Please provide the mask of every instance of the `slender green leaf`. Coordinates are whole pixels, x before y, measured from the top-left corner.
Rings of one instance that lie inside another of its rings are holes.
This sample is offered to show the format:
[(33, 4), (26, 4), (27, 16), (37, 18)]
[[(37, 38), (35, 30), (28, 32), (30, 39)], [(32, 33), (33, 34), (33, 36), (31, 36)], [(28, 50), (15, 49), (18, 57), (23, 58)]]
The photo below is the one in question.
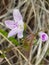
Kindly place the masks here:
[[(11, 38), (8, 38), (13, 44), (18, 45), (19, 45), (18, 41), (13, 37), (9, 37)], [(8, 33), (2, 29), (0, 29), (0, 33), (2, 33), (6, 38), (8, 34)]]

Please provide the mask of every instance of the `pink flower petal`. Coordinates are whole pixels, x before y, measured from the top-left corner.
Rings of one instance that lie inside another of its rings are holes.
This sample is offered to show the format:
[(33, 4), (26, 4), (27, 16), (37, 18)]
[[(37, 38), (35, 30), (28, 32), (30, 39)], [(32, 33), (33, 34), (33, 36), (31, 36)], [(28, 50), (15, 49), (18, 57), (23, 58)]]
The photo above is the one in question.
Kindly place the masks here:
[(19, 10), (18, 9), (14, 9), (13, 11), (13, 15), (15, 22), (17, 22), (21, 20), (22, 20), (22, 16)]
[(5, 24), (9, 29), (13, 29), (9, 32), (8, 37), (14, 36), (12, 35), (18, 34), (18, 38), (22, 38), (23, 37), (24, 25), (22, 16), (19, 10), (18, 9), (14, 9), (13, 12), (14, 21), (10, 20), (6, 20), (5, 23)]
[(8, 37), (8, 38), (12, 36), (17, 34), (18, 33), (17, 30), (18, 32), (17, 28), (17, 27), (13, 29), (9, 32)]
[(39, 32), (39, 35), (43, 42), (47, 41), (48, 39), (48, 35), (47, 34), (43, 32)]
[(13, 29), (17, 26), (13, 25), (16, 23), (15, 22), (11, 20), (6, 20), (5, 23), (6, 27), (8, 27), (9, 29)]
[(20, 32), (16, 35), (18, 35), (18, 38), (21, 38), (19, 39), (23, 38), (23, 32)]

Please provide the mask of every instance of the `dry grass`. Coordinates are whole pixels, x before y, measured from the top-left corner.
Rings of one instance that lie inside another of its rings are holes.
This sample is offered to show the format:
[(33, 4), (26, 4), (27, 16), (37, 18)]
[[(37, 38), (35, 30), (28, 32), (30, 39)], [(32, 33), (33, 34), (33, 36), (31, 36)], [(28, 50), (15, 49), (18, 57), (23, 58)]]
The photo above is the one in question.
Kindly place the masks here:
[[(49, 0), (0, 0), (0, 29), (3, 28), (1, 29), (8, 30), (5, 26), (4, 23), (5, 20), (8, 19), (12, 19), (12, 14), (11, 14), (14, 8), (16, 8), (20, 9), (20, 11), (22, 14), (24, 22), (26, 22), (27, 26), (27, 30), (24, 32), (27, 32), (28, 37), (30, 34), (33, 34), (37, 36), (36, 34), (40, 31), (43, 30), (41, 31), (47, 32), (48, 36), (49, 34)], [(49, 65), (49, 59), (48, 61), (45, 57), (45, 55), (49, 47), (49, 39), (47, 42), (43, 43), (40, 38), (38, 39), (37, 44), (38, 45), (33, 46), (35, 45), (32, 45), (30, 50), (29, 53), (29, 57), (27, 54), (28, 52), (20, 45), (21, 46), (16, 46), (3, 35), (0, 33), (0, 40), (1, 40), (0, 44), (5, 43), (5, 39), (7, 43), (8, 41), (8, 47), (5, 49), (10, 48), (10, 49), (7, 53), (7, 51), (2, 52), (4, 51), (0, 50), (3, 54), (7, 55), (9, 52), (10, 51), (12, 50), (14, 54), (12, 57), (10, 57), (6, 56), (5, 58), (0, 64), (0, 65), (4, 64), (2, 65), (6, 65), (6, 60), (8, 63), (7, 65)], [(16, 60), (17, 60), (14, 64), (12, 60), (14, 57), (16, 57), (15, 61)], [(33, 44), (33, 41), (32, 42)]]

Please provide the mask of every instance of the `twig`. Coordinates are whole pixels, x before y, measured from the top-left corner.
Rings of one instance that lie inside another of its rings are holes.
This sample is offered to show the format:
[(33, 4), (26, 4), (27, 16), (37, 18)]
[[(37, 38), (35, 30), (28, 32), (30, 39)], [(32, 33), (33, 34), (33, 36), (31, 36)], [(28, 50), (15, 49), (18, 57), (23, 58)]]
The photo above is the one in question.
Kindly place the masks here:
[[(4, 56), (5, 60), (10, 64), (8, 65), (12, 65), (9, 61), (6, 56)], [(0, 51), (3, 55), (5, 55), (1, 50)]]
[(40, 39), (39, 43), (38, 52), (37, 51), (36, 62), (37, 62), (40, 56), (41, 52), (42, 41)]
[(33, 65), (29, 62), (31, 61), (28, 61), (28, 60), (20, 51), (16, 46), (15, 48), (15, 45), (10, 41), (1, 33), (0, 34), (0, 35), (4, 37), (14, 48), (17, 52), (18, 50), (18, 52), (26, 61), (27, 62), (28, 62), (29, 65)]
[(44, 46), (43, 49), (42, 53), (39, 58), (36, 64), (34, 65), (39, 65), (39, 64), (43, 58), (49, 46), (49, 39)]

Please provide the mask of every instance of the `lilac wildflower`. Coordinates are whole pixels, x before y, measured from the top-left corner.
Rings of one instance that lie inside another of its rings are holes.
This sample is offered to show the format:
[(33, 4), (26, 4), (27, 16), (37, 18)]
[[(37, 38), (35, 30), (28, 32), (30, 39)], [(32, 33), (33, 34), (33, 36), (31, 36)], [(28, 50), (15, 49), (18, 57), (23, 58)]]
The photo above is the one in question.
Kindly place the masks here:
[(48, 35), (47, 34), (43, 32), (39, 32), (39, 35), (42, 41), (44, 42), (48, 40)]
[(18, 9), (14, 9), (13, 12), (13, 16), (14, 20), (6, 20), (5, 22), (6, 28), (7, 26), (10, 30), (11, 28), (11, 30), (8, 35), (8, 37), (10, 37), (16, 34), (17, 34), (18, 38), (22, 38), (23, 37), (24, 25), (23, 19), (21, 14), (19, 10)]

